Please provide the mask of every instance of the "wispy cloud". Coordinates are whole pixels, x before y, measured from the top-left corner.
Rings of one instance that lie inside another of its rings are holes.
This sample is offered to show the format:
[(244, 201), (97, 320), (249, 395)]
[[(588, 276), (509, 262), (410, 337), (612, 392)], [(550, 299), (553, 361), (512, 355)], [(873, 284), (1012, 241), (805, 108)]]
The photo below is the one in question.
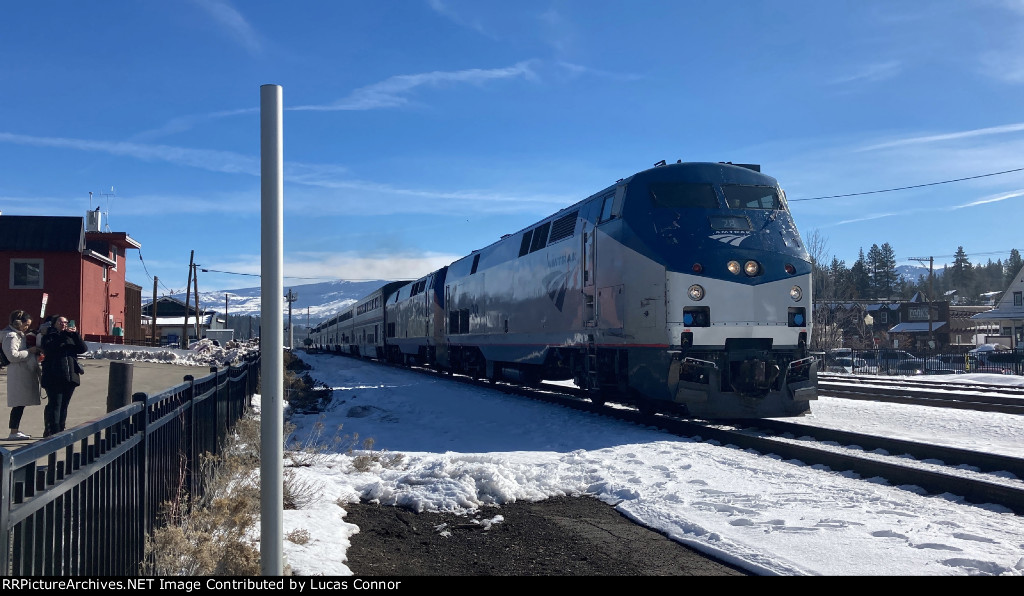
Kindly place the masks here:
[(953, 206), (945, 209), (951, 211), (999, 202), (1018, 197), (1024, 196), (1024, 190), (1018, 190), (1009, 193), (1005, 193), (973, 201), (960, 205)]
[(870, 151), (910, 145), (917, 145), (972, 138), (1004, 134), (1024, 131), (1024, 123), (1017, 123), (1005, 125), (943, 134), (912, 137), (875, 144), (859, 149), (859, 151)]
[(205, 11), (220, 25), (225, 28), (229, 35), (233, 39), (249, 52), (253, 54), (260, 54), (262, 50), (262, 42), (261, 37), (251, 26), (238, 10), (233, 7), (227, 0), (192, 0), (195, 4)]
[(377, 83), (355, 90), (348, 96), (329, 104), (293, 106), (285, 109), (316, 111), (365, 110), (399, 107), (409, 103), (409, 95), (420, 87), (435, 87), (457, 83), (480, 84), (490, 81), (516, 78), (535, 79), (536, 76), (531, 66), (533, 61), (523, 61), (509, 67), (493, 69), (469, 69), (457, 71), (437, 71), (408, 75), (398, 75)]
[(130, 142), (102, 141), (55, 137), (40, 137), (0, 132), (0, 142), (4, 142), (31, 146), (70, 149), (136, 158), (145, 161), (161, 161), (223, 173), (238, 173), (259, 176), (259, 159), (231, 152), (211, 150), (193, 149), (164, 145), (152, 145)]
[(581, 75), (589, 75), (616, 81), (635, 81), (643, 78), (643, 76), (635, 73), (617, 73), (598, 69), (577, 64), (565, 61), (557, 61), (556, 65), (571, 73)]
[(445, 2), (441, 0), (427, 0), (427, 4), (432, 10), (462, 27), (466, 27), (494, 40), (495, 36), (487, 31), (478, 19), (467, 17), (461, 12), (455, 10), (449, 2)]
[(854, 83), (865, 83), (876, 82), (893, 78), (901, 72), (902, 68), (902, 64), (898, 61), (889, 61), (881, 63), (870, 64), (851, 74), (831, 79), (828, 83), (834, 85), (844, 85)]
[[(535, 61), (527, 60), (509, 67), (493, 69), (469, 69), (458, 71), (438, 71), (409, 75), (398, 75), (356, 90), (346, 97), (328, 104), (317, 104), (285, 106), (284, 111), (360, 111), (400, 107), (410, 103), (409, 97), (417, 88), (462, 83), (479, 85), (494, 80), (521, 78), (532, 80), (537, 78), (532, 66)], [(153, 139), (190, 130), (201, 123), (234, 116), (259, 114), (259, 107), (253, 107), (221, 111), (205, 114), (196, 114), (177, 117), (159, 127), (136, 134), (133, 138), (137, 140)]]
[(986, 197), (960, 204), (942, 207), (936, 206), (930, 206), (926, 208), (918, 208), (895, 212), (875, 213), (862, 217), (847, 219), (825, 224), (820, 227), (835, 227), (848, 224), (864, 222), (896, 216), (903, 216), (940, 211), (953, 211), (986, 205), (1024, 196), (1024, 189)]
[[(284, 270), (288, 272), (287, 279), (323, 280), (330, 279), (367, 280), (386, 279), (414, 279), (451, 263), (465, 255), (435, 253), (417, 254), (406, 253), (382, 254), (378, 255), (352, 252), (296, 252), (285, 255)], [(228, 257), (207, 257), (204, 264), (207, 268), (247, 275), (259, 275), (261, 271), (260, 255), (235, 255)]]
[(1010, 84), (1017, 84), (1024, 83), (1024, 43), (1021, 42), (1019, 33), (1024, 22), (1024, 0), (1003, 0), (997, 4), (1012, 14), (1006, 19), (1006, 23), (1011, 24), (1011, 34), (1004, 36), (993, 36), (991, 46), (999, 46), (982, 53), (979, 58), (981, 72), (985, 75)]
[[(432, 209), (447, 213), (453, 201), (461, 203), (463, 208), (479, 212), (542, 211), (550, 209), (552, 205), (564, 205), (576, 200), (572, 197), (536, 194), (525, 195), (486, 190), (467, 190), (451, 191), (408, 188), (350, 178), (347, 168), (339, 165), (286, 162), (284, 168), (286, 182), (332, 191), (344, 191), (352, 196), (369, 194), (382, 198), (377, 202), (360, 200), (360, 211), (379, 213), (393, 212), (404, 209), (420, 212)], [(158, 161), (216, 172), (256, 177), (260, 175), (260, 158), (226, 151), (194, 149), (165, 145), (150, 145), (134, 142), (117, 142), (51, 137), (40, 137), (0, 132), (0, 143), (4, 143), (101, 153), (153, 162)], [(189, 208), (204, 212), (212, 210), (206, 202), (184, 200), (173, 203), (180, 208)], [(221, 207), (214, 210), (246, 211), (234, 202), (220, 201)], [(340, 209), (350, 210), (352, 206), (343, 199), (330, 202)], [(310, 201), (319, 201), (318, 208), (327, 210), (331, 205), (323, 205), (324, 195), (320, 193)], [(413, 200), (397, 202), (404, 198)]]

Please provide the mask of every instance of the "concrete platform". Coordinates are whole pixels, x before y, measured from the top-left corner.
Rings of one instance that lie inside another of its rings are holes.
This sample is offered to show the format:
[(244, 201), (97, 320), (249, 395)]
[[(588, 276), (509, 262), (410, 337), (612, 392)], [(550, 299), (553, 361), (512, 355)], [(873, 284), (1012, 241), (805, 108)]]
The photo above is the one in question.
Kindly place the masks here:
[[(82, 385), (75, 390), (68, 409), (67, 429), (80, 424), (93, 421), (106, 415), (110, 365), (112, 361), (107, 359), (79, 359), (80, 364), (86, 372), (82, 377)], [(144, 392), (154, 395), (182, 383), (187, 374), (199, 379), (211, 374), (209, 366), (189, 366), (158, 362), (130, 361), (132, 365), (132, 392)], [(47, 402), (44, 389), (42, 405), (25, 408), (20, 430), (32, 436), (31, 440), (13, 441), (7, 440), (10, 409), (7, 405), (7, 386), (6, 369), (0, 369), (0, 443), (0, 447), (13, 450), (43, 436), (43, 411)]]

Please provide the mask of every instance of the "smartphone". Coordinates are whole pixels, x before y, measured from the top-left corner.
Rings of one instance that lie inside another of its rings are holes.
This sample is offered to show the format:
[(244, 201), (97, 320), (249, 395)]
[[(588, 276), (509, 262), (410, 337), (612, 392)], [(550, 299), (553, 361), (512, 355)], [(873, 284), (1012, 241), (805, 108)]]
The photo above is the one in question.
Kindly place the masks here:
[(72, 328), (76, 327), (76, 321), (74, 320), (69, 320), (68, 325), (69, 328)]

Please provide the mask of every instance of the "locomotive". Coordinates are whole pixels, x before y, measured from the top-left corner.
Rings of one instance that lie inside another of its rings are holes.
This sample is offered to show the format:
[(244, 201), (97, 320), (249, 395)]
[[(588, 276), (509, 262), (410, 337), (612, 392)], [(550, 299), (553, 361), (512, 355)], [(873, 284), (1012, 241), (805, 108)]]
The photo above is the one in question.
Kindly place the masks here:
[(811, 319), (811, 262), (788, 209), (784, 191), (756, 165), (723, 163), (667, 163), (662, 161), (542, 220), (412, 282), (390, 282), (310, 332), (317, 348), (395, 362), (435, 367), (447, 372), (525, 384), (570, 379), (596, 403), (615, 400), (634, 404), (642, 411), (667, 411), (704, 419), (779, 417), (806, 414), (817, 395), (817, 361), (808, 353)]

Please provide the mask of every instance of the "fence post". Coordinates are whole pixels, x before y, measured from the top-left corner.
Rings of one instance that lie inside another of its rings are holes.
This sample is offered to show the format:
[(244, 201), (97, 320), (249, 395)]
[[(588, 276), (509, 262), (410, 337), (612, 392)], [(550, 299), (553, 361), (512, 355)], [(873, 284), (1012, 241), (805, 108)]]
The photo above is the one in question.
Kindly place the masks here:
[(108, 379), (107, 408), (108, 413), (130, 404), (132, 400), (133, 373), (134, 363), (130, 362), (116, 361), (112, 361), (109, 368)]
[(193, 375), (184, 375), (183, 380), (189, 384), (188, 395), (188, 407), (186, 437), (183, 443), (186, 453), (186, 480), (190, 503), (194, 503), (197, 497), (196, 486), (194, 478), (198, 463), (197, 450), (198, 452), (196, 426), (197, 422), (195, 396), (195, 380)]
[[(141, 407), (136, 424), (136, 432), (141, 434), (136, 462), (138, 469), (138, 488), (142, 506), (141, 506), (143, 518), (141, 529), (142, 533), (141, 544), (145, 545), (145, 540), (152, 532), (155, 515), (149, 492), (148, 447), (149, 442), (148, 431), (148, 424), (149, 412), (147, 404), (148, 395), (143, 391), (132, 395), (133, 402), (141, 403)], [(143, 553), (140, 562), (144, 556), (144, 546)]]
[(10, 526), (10, 509), (13, 503), (12, 485), (13, 453), (6, 449), (0, 448), (0, 541), (0, 575), (5, 577), (9, 575), (11, 563), (10, 558)]

